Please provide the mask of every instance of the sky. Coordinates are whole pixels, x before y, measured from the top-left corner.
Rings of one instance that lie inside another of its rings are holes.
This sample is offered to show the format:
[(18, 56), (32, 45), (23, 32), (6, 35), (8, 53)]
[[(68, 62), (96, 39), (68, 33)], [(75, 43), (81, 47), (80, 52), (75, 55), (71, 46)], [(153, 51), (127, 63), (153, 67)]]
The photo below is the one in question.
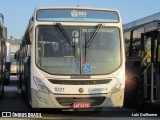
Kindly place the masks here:
[(21, 39), (23, 35), (28, 24), (29, 19), (33, 13), (33, 12), (36, 7), (47, 6), (55, 6), (53, 7), (62, 6), (77, 6), (79, 2), (79, 6), (86, 6), (100, 8), (111, 9), (115, 9), (119, 11), (120, 12), (123, 24), (128, 23), (130, 22), (138, 19), (155, 13), (160, 12), (160, 6), (159, 8), (160, 2), (160, 0), (0, 0), (0, 13), (2, 13), (4, 15), (5, 19), (5, 26), (7, 27), (8, 31), (8, 38), (11, 36), (13, 36), (18, 39)]

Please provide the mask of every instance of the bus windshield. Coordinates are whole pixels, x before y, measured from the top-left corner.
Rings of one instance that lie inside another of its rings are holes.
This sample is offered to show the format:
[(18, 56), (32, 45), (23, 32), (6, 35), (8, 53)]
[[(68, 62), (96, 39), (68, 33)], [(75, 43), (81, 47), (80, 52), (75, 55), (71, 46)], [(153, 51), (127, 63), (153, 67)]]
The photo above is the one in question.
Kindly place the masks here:
[[(112, 72), (117, 69), (120, 65), (121, 64), (120, 51), (121, 53), (120, 46), (120, 33), (118, 28), (116, 27), (109, 27), (103, 26), (97, 31), (97, 26), (88, 26), (84, 27), (76, 26), (63, 26), (63, 31), (60, 29), (58, 25), (40, 25), (36, 27), (36, 65), (42, 70), (50, 74), (72, 75), (77, 74), (98, 74), (96, 75), (103, 74), (108, 74)], [(92, 39), (92, 38), (96, 31), (97, 33), (98, 32), (93, 40)], [(90, 46), (87, 46), (89, 42), (90, 42)], [(64, 30), (66, 34), (67, 35), (64, 35)], [(68, 39), (65, 37), (66, 36), (68, 36)]]

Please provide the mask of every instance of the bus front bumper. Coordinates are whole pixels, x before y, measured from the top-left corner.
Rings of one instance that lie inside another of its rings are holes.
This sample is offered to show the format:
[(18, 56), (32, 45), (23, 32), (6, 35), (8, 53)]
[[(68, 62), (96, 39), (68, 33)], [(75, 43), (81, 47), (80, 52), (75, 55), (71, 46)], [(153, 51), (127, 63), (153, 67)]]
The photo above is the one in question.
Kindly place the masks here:
[[(97, 105), (91, 106), (90, 107), (90, 108), (101, 107), (121, 107), (123, 106), (124, 94), (124, 89), (121, 89), (121, 90), (117, 92), (112, 94), (110, 93), (105, 94), (91, 95), (62, 95), (50, 94), (46, 94), (34, 89), (31, 89), (31, 96), (32, 94), (31, 100), (32, 108), (63, 108), (72, 108), (72, 103), (68, 103), (66, 102), (74, 100), (73, 99), (73, 98), (82, 100), (79, 102), (88, 102), (87, 100), (89, 100), (93, 101), (93, 98), (97, 98), (99, 101), (99, 98), (105, 98), (102, 103)], [(62, 100), (61, 101), (61, 102), (58, 101), (57, 98)], [(67, 103), (65, 104), (67, 105), (61, 104), (65, 102)], [(89, 98), (87, 99), (85, 100), (85, 98)], [(72, 99), (69, 99), (70, 98)], [(67, 100), (68, 98), (68, 101)]]

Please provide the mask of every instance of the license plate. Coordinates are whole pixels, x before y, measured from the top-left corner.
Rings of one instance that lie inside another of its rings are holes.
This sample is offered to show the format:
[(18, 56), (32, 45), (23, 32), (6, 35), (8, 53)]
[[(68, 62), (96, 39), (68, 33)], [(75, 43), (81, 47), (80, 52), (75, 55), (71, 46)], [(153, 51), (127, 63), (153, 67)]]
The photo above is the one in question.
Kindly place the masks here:
[(72, 104), (72, 108), (88, 108), (89, 107), (89, 103), (87, 102), (75, 102)]

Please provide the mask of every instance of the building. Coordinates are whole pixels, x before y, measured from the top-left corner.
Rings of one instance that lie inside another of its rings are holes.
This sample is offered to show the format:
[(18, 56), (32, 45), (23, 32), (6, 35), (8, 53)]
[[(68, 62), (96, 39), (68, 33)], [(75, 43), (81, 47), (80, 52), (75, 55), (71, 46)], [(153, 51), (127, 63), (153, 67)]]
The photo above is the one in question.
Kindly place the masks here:
[(11, 55), (10, 53), (11, 57), (11, 74), (15, 74), (17, 70), (16, 69), (16, 60), (14, 58), (16, 51), (19, 50), (21, 42), (21, 39), (17, 39), (13, 38), (15, 39), (11, 38), (13, 39), (8, 39), (7, 42), (10, 43), (10, 47)]

